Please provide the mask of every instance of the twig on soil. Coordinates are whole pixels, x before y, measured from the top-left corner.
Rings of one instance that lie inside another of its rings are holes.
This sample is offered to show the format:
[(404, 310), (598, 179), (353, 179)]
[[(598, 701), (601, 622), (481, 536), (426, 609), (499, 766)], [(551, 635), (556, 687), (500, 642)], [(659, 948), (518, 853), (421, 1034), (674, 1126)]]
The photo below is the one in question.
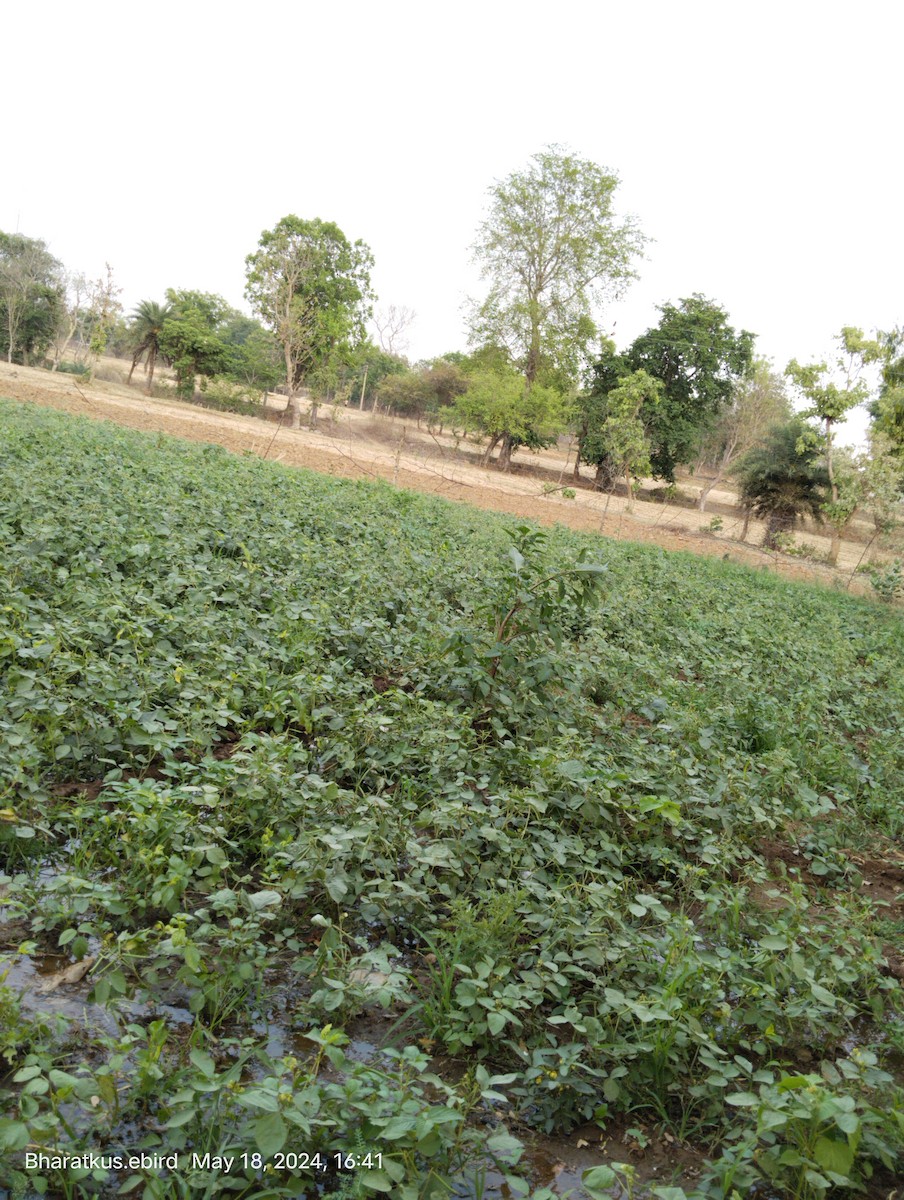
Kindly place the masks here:
[(276, 438), (282, 427), (282, 420), (280, 417), (275, 431), (271, 438), (266, 450), (262, 456), (262, 459), (267, 459), (274, 444)]
[(360, 471), (375, 479), (384, 480), (386, 477), (369, 470), (363, 466), (360, 461), (351, 454), (343, 450), (337, 443), (335, 447), (336, 452), (342, 457), (350, 462)]
[(82, 391), (78, 384), (73, 381), (73, 385), (75, 389), (86, 403), (92, 407), (97, 407)]
[(873, 543), (879, 535), (879, 530), (877, 529), (866, 544), (847, 581), (846, 590), (849, 590), (852, 582), (865, 557)]

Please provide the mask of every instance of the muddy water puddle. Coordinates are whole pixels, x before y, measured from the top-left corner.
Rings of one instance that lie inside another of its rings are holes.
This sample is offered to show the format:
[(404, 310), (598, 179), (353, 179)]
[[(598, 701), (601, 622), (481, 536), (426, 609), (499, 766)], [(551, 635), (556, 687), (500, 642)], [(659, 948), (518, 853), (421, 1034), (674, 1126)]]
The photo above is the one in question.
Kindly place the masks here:
[[(580, 1200), (588, 1196), (582, 1186), (582, 1173), (594, 1167), (616, 1163), (628, 1164), (635, 1172), (634, 1195), (640, 1198), (648, 1196), (651, 1188), (664, 1185), (682, 1186), (689, 1189), (696, 1184), (702, 1157), (692, 1151), (672, 1147), (652, 1140), (642, 1151), (628, 1139), (603, 1134), (595, 1127), (582, 1129), (568, 1136), (548, 1136), (515, 1129), (516, 1134), (525, 1146), (525, 1151), (514, 1172), (523, 1177), (536, 1189), (547, 1187), (554, 1195)], [(508, 1200), (515, 1197), (498, 1171), (488, 1170), (484, 1179), (479, 1180), (485, 1188), (482, 1192), (475, 1188), (459, 1190), (454, 1195), (471, 1200), (483, 1196), (490, 1200)], [(614, 1200), (627, 1196), (628, 1192), (616, 1183), (610, 1191)]]
[(31, 956), (0, 952), (0, 984), (17, 994), (23, 1012), (28, 1015), (59, 1016), (79, 1024), (92, 1033), (120, 1036), (125, 1023), (159, 1017), (164, 1018), (170, 1028), (184, 1027), (193, 1023), (194, 1018), (187, 1008), (157, 1001), (152, 1004), (136, 1000), (121, 999), (115, 1010), (87, 999), (95, 982), (91, 973), (96, 961), (94, 952), (74, 963), (68, 955), (44, 954)]
[(88, 1001), (87, 997), (92, 985), (89, 973), (95, 959), (90, 955), (80, 963), (72, 963), (69, 957), (64, 955), (17, 956), (0, 954), (0, 982), (19, 996), (22, 1008), (27, 1013), (64, 1017), (103, 1032), (115, 1035), (120, 1032), (120, 1025), (109, 1011), (102, 1006)]

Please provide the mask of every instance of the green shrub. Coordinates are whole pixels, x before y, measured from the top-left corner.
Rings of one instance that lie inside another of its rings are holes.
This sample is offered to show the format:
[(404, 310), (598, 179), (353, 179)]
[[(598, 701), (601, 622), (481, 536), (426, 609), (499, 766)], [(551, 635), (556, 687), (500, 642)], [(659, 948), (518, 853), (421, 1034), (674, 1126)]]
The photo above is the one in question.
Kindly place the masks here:
[(225, 411), (249, 415), (259, 415), (262, 409), (262, 393), (222, 376), (210, 378), (202, 378), (200, 390), (196, 395), (197, 401), (205, 406)]
[(870, 574), (872, 586), (880, 599), (889, 604), (904, 596), (904, 560), (896, 559), (890, 562), (880, 565), (869, 564), (867, 568)]

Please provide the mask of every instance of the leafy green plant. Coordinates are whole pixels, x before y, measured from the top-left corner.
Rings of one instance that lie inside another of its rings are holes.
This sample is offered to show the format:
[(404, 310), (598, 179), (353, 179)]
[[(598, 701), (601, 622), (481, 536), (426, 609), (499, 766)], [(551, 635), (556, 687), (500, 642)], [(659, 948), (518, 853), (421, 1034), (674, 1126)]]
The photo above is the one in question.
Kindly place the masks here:
[(514, 691), (545, 696), (550, 688), (564, 681), (553, 654), (561, 649), (565, 637), (577, 637), (585, 628), (606, 567), (586, 561), (588, 551), (582, 550), (573, 566), (549, 570), (543, 551), (548, 537), (543, 531), (519, 525), (514, 532), (502, 580), (494, 598), (478, 607), (478, 614), (483, 617), (491, 640), (467, 630), (459, 630), (448, 639), (444, 648), (464, 670), (471, 698), (482, 704), (481, 720), (486, 721), (495, 710), (511, 702)]
[(881, 600), (887, 603), (892, 603), (904, 594), (904, 561), (896, 559), (881, 566), (869, 565), (869, 570), (872, 587)]
[(198, 398), (203, 405), (225, 411), (251, 415), (260, 415), (262, 408), (259, 389), (255, 390), (222, 376), (203, 377), (200, 385)]
[[(901, 1136), (904, 1131), (904, 1099), (899, 1092), (885, 1111), (870, 1100), (870, 1090), (892, 1084), (891, 1076), (876, 1069), (876, 1056), (860, 1051), (850, 1058), (824, 1068), (824, 1074), (782, 1074), (776, 1083), (761, 1086), (758, 1092), (731, 1093), (725, 1098), (729, 1105), (752, 1109), (756, 1117), (756, 1137), (748, 1142), (750, 1156), (761, 1176), (782, 1187), (793, 1200), (819, 1200), (837, 1188), (856, 1187), (871, 1176), (873, 1163), (879, 1162), (890, 1170), (900, 1161)], [(837, 1089), (844, 1080), (853, 1088), (841, 1094)]]

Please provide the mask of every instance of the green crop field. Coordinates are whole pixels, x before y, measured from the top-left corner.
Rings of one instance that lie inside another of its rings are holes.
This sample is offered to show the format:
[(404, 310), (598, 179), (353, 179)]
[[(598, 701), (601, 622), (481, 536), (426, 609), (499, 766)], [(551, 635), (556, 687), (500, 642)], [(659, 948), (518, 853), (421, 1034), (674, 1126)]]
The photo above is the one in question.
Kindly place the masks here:
[[(0, 916), (7, 982), (0, 988), (0, 1182), (11, 1196), (537, 1196), (560, 1194), (531, 1180), (521, 1148), (534, 1134), (619, 1130), (692, 1148), (702, 1165), (694, 1182), (643, 1184), (642, 1155), (617, 1178), (659, 1196), (820, 1198), (857, 1187), (884, 1197), (904, 1172), (904, 1029), (899, 978), (904, 910), (904, 624), (900, 611), (721, 563), (525, 525), (388, 487), (344, 482), (0, 402)], [(576, 1195), (610, 1196), (613, 1176), (601, 1156)], [(385, 1029), (377, 1054), (353, 1054), (358, 1027)]]

